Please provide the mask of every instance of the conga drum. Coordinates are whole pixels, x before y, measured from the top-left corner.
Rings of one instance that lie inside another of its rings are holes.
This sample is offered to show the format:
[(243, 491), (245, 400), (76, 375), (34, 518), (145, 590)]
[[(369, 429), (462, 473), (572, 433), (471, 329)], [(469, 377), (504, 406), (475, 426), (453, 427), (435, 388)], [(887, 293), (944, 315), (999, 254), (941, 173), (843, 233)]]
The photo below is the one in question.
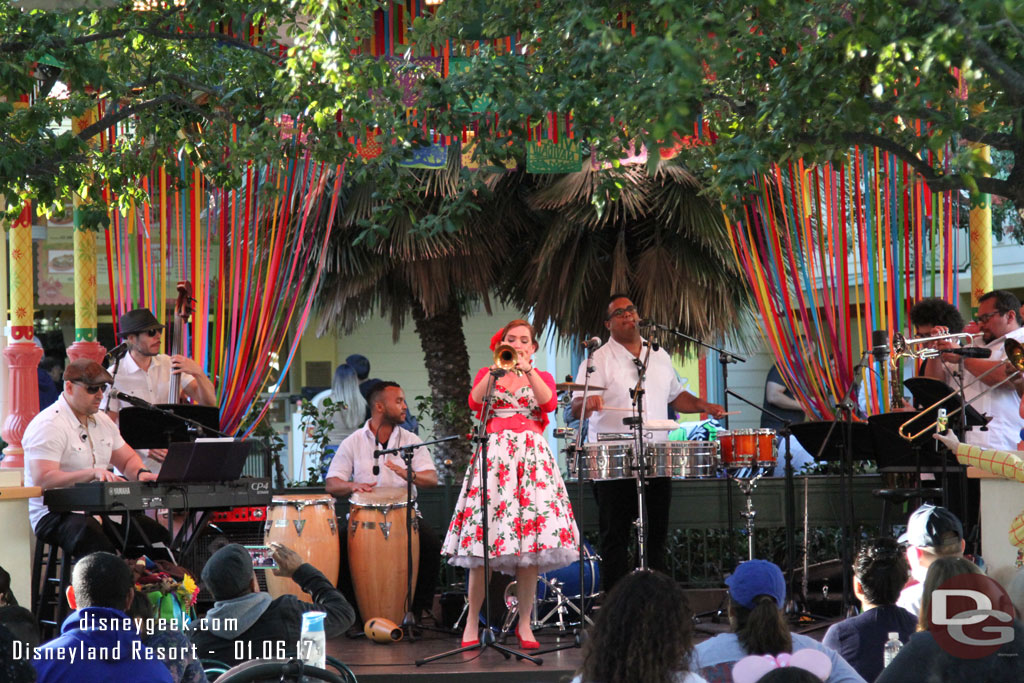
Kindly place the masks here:
[[(381, 617), (401, 624), (406, 611), (407, 566), (406, 489), (383, 487), (369, 492), (354, 492), (350, 498), (350, 509), (347, 526), (348, 554), (352, 580), (360, 613), (364, 620)], [(412, 570), (411, 586), (415, 587), (418, 571), (419, 549), (418, 521), (413, 510), (411, 548)]]
[[(264, 540), (267, 545), (273, 542), (280, 543), (295, 551), (301, 558), (321, 571), (333, 585), (337, 583), (340, 566), (340, 552), (334, 496), (323, 494), (274, 495), (267, 511)], [(307, 602), (312, 602), (311, 596), (307, 594), (289, 577), (278, 577), (268, 570), (265, 575), (268, 593), (275, 598), (285, 594), (291, 594)]]

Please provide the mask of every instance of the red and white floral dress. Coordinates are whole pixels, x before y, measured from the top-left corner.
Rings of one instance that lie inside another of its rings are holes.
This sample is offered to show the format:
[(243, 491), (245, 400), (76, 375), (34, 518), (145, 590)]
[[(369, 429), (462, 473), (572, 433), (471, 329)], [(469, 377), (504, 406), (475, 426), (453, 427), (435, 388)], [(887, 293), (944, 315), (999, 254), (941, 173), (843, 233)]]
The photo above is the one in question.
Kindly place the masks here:
[[(556, 459), (543, 436), (543, 430), (548, 422), (547, 415), (558, 406), (554, 381), (549, 373), (538, 371), (552, 393), (552, 397), (545, 405), (538, 405), (531, 387), (523, 386), (513, 392), (500, 385), (496, 385), (491, 417), (487, 424), (488, 440), (487, 476), (488, 488), (488, 546), (490, 567), (512, 575), (518, 566), (537, 565), (540, 573), (566, 566), (578, 559), (578, 533), (567, 491), (559, 471)], [(482, 566), (483, 561), (483, 533), (481, 507), (479, 459), (475, 457), (469, 467), (442, 550), (451, 564), (464, 567)], [(477, 374), (473, 387), (489, 369), (484, 367)], [(470, 399), (470, 407), (479, 412), (482, 406)]]

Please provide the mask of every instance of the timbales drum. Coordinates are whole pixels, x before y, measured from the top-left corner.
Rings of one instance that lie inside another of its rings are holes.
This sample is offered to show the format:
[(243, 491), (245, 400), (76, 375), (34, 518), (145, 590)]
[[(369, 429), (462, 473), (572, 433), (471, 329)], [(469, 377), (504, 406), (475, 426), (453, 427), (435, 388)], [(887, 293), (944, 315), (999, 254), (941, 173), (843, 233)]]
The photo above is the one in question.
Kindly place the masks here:
[(646, 443), (646, 477), (670, 477), (679, 479), (692, 478), (712, 478), (716, 476), (721, 465), (720, 458), (720, 444), (715, 441), (655, 441)]
[(353, 584), (360, 613), (364, 621), (379, 617), (401, 624), (405, 614), (407, 586), (416, 584), (419, 560), (419, 523), (412, 509), (411, 542), (412, 576), (411, 585), (407, 583), (407, 566), (406, 488), (381, 487), (369, 492), (355, 492), (351, 495), (347, 531), (349, 563)]
[[(295, 551), (301, 558), (321, 571), (333, 585), (337, 582), (340, 565), (340, 554), (334, 496), (325, 494), (291, 494), (287, 495), (275, 495), (267, 509), (264, 540), (267, 545), (273, 542), (282, 544)], [(312, 598), (306, 593), (289, 577), (280, 577), (267, 570), (266, 575), (267, 592), (275, 598), (285, 594), (291, 594), (306, 602), (312, 602)]]
[[(633, 477), (632, 448), (631, 444), (597, 443), (588, 443), (583, 445), (579, 455), (580, 475), (586, 480), (603, 480), (626, 479)], [(577, 476), (575, 457), (569, 456), (567, 463), (569, 479)]]

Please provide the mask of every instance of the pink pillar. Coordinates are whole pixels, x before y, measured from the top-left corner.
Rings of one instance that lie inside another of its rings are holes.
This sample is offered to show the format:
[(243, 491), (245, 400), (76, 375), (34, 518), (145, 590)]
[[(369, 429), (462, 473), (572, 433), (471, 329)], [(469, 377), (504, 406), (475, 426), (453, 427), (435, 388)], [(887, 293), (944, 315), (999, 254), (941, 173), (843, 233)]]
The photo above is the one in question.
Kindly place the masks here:
[(4, 458), (0, 463), (0, 467), (9, 468), (24, 468), (24, 460), (21, 439), (28, 424), (39, 411), (38, 376), (38, 364), (44, 351), (29, 340), (14, 342), (3, 350), (9, 364), (10, 410), (2, 428), (0, 434), (8, 444), (4, 451)]
[(67, 356), (72, 362), (81, 358), (93, 360), (102, 364), (108, 350), (99, 342), (91, 341), (75, 341), (67, 350)]
[(9, 363), (9, 374), (8, 415), (1, 430), (0, 434), (9, 445), (4, 449), (5, 458), (0, 462), (0, 466), (7, 468), (22, 468), (24, 463), (21, 441), (25, 429), (30, 421), (39, 411), (38, 382), (38, 362), (44, 352), (34, 344), (33, 316), (34, 295), (33, 288), (33, 266), (31, 232), (31, 205), (26, 202), (21, 213), (8, 231), (10, 264), (9, 268), (10, 326), (11, 342), (3, 352)]

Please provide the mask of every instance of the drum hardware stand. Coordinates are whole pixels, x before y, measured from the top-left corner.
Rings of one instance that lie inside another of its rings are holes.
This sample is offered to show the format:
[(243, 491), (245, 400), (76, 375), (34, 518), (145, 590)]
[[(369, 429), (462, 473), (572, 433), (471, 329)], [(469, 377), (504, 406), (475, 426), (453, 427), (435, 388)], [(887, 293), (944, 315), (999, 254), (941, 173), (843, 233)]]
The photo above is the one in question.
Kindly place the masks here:
[[(740, 355), (708, 343), (679, 331), (657, 323), (649, 322), (650, 326), (718, 353), (718, 359), (721, 367), (723, 398), (723, 411), (729, 413), (728, 398), (730, 394), (728, 386), (728, 365), (734, 363), (744, 363), (748, 360)], [(726, 483), (727, 526), (728, 540), (727, 547), (730, 560), (734, 561), (733, 550), (734, 530), (732, 492), (731, 486)], [(723, 426), (725, 430), (729, 430), (729, 417), (726, 413), (723, 419)]]
[[(478, 643), (437, 654), (414, 661), (417, 667), (430, 662), (471, 650), (492, 648), (497, 650), (508, 660), (513, 654), (519, 659), (525, 659), (539, 665), (543, 663), (539, 657), (531, 656), (496, 642), (491, 626), (491, 611), (489, 590), (490, 570), (488, 540), (489, 493), (487, 487), (487, 455), (489, 438), (487, 432), (487, 425), (491, 411), (497, 379), (504, 375), (506, 371), (496, 368), (491, 368), (489, 375), (480, 424), (473, 438), (477, 445), (476, 457), (479, 463), (482, 540), (483, 554), (483, 586), (485, 627), (480, 630)], [(467, 599), (469, 578), (467, 574)]]
[[(413, 569), (412, 548), (412, 524), (414, 500), (412, 494), (413, 483), (411, 474), (405, 477), (406, 485), (406, 512), (405, 516), (406, 526), (406, 555), (407, 587), (405, 603), (406, 610), (400, 626), (410, 640), (415, 641), (418, 637), (414, 630), (416, 626), (412, 606), (414, 591), (412, 580)], [(407, 473), (412, 473), (412, 460), (416, 449), (427, 446), (458, 439), (457, 434), (426, 442), (420, 442), (387, 449), (378, 449), (374, 451), (375, 463), (377, 457), (392, 454), (399, 454), (405, 465)]]

